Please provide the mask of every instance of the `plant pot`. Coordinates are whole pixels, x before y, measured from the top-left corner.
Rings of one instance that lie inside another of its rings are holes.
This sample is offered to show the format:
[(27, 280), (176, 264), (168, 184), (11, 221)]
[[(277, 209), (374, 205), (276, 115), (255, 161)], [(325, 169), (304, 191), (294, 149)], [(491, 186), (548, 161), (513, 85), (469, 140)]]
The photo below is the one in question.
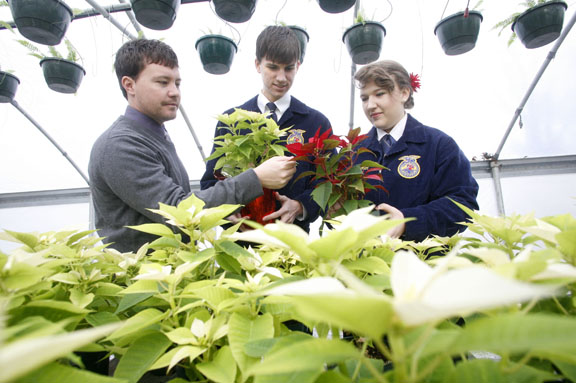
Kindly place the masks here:
[(348, 28), (343, 35), (343, 40), (354, 63), (360, 65), (367, 64), (376, 60), (379, 58), (384, 38), (386, 35), (386, 30), (383, 25), (377, 22), (366, 22), (364, 23), (358, 23)]
[(356, 0), (317, 0), (319, 5), (320, 5), (321, 9), (328, 13), (340, 13), (345, 11), (351, 8), (356, 2)]
[(301, 54), (300, 55), (300, 63), (302, 63), (303, 62), (306, 50), (307, 44), (309, 41), (309, 36), (307, 32), (302, 28), (297, 26), (289, 26), (290, 30), (291, 28), (295, 33), (300, 43)]
[(180, 0), (131, 0), (132, 9), (135, 14), (136, 20), (145, 27), (155, 30), (165, 30), (170, 28), (173, 24), (176, 18), (177, 12), (180, 4)]
[(250, 216), (250, 220), (257, 222), (261, 224), (272, 223), (272, 221), (263, 222), (263, 217), (273, 213), (276, 209), (276, 199), (274, 196), (274, 190), (263, 188), (264, 194), (251, 202), (247, 204), (242, 208), (241, 213), (242, 216)]
[(61, 0), (10, 0), (9, 4), (14, 21), (19, 31), (23, 36), (32, 41), (40, 44), (51, 45), (58, 45), (64, 36), (73, 17), (73, 13), (70, 7)]
[(57, 92), (69, 94), (74, 93), (77, 91), (86, 72), (81, 66), (71, 61), (63, 59), (50, 57), (52, 58), (45, 58), (40, 61), (40, 65), (43, 69), (44, 77), (49, 88)]
[(567, 5), (565, 2), (555, 1), (537, 5), (529, 9), (520, 15), (512, 25), (512, 29), (522, 42), (525, 47), (529, 49), (537, 48), (545, 45), (557, 39), (562, 31), (564, 16)]
[(0, 71), (0, 103), (10, 103), (14, 99), (17, 88), (21, 81), (15, 76), (7, 72)]
[(197, 40), (195, 46), (198, 52), (205, 71), (212, 74), (226, 74), (230, 69), (234, 56), (237, 51), (237, 47), (233, 40), (224, 36), (218, 35), (205, 35)]
[(457, 55), (465, 53), (471, 50), (475, 47), (483, 17), (480, 12), (474, 11), (469, 11), (468, 17), (464, 17), (464, 12), (459, 12), (443, 19), (436, 25), (434, 32), (437, 36), (446, 55)]
[(240, 23), (248, 21), (251, 17), (255, 10), (256, 4), (256, 0), (212, 0), (214, 4), (216, 14), (221, 18), (227, 21), (235, 23)]

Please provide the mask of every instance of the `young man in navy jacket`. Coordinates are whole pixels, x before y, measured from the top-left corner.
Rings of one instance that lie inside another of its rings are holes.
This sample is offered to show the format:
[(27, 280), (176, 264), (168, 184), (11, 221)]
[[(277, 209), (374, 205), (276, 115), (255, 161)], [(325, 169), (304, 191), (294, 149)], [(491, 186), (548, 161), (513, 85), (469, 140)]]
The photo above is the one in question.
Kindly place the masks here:
[(453, 139), (442, 131), (423, 125), (404, 110), (414, 107), (413, 93), (419, 86), (399, 63), (389, 60), (372, 63), (363, 67), (356, 73), (355, 78), (360, 89), (360, 96), (365, 114), (373, 126), (362, 145), (374, 153), (364, 153), (358, 162), (368, 159), (377, 161), (388, 169), (382, 171), (383, 185), (389, 192), (378, 189), (368, 192), (365, 198), (374, 202), (378, 209), (396, 219), (411, 218), (415, 219), (392, 229), (388, 234), (393, 237), (400, 237), (405, 240), (421, 241), (430, 235), (450, 236), (466, 228), (461, 223), (466, 221), (468, 215), (452, 201), (456, 201), (474, 210), (479, 209), (476, 199), (478, 192), (478, 184), (472, 176), (470, 163)]
[[(262, 31), (257, 39), (255, 67), (262, 78), (262, 88), (260, 93), (237, 108), (269, 115), (278, 121), (280, 128), (292, 127), (288, 133), (287, 143), (306, 142), (313, 136), (319, 128), (323, 132), (331, 127), (329, 120), (320, 112), (309, 107), (299, 100), (289, 94), (300, 64), (300, 45), (296, 35), (289, 27), (279, 26), (269, 26)], [(309, 177), (294, 181), (302, 172), (313, 170), (308, 163), (299, 163), (297, 170), (291, 181), (283, 188), (277, 191), (277, 210), (263, 219), (272, 222), (279, 220), (288, 223), (294, 223), (309, 232), (309, 224), (319, 217), (319, 207), (312, 199), (311, 194), (314, 189)], [(214, 174), (214, 168), (217, 158), (208, 162), (200, 184), (202, 189), (210, 187), (217, 181)], [(215, 138), (225, 133), (221, 124), (217, 124)], [(227, 114), (233, 113), (234, 107), (223, 113)]]

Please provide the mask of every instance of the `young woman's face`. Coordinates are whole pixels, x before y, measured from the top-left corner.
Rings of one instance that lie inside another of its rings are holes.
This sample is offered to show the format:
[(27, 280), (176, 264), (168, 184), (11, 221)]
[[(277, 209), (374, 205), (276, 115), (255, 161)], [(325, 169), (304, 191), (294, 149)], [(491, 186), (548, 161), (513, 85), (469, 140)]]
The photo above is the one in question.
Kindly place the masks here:
[(408, 100), (410, 94), (408, 89), (399, 89), (396, 83), (392, 92), (378, 86), (374, 81), (367, 83), (360, 91), (360, 96), (364, 112), (366, 116), (375, 127), (384, 131), (389, 132), (403, 117), (405, 113), (404, 103)]

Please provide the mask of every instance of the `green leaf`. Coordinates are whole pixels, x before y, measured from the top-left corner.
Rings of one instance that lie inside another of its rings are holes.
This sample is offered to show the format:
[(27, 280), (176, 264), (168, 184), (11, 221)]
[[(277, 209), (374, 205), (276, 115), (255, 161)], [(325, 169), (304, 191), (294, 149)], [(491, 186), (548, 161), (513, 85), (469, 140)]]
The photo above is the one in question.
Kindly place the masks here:
[(310, 320), (324, 323), (374, 338), (380, 337), (388, 331), (393, 314), (391, 301), (384, 296), (375, 295), (371, 296), (326, 295), (309, 296), (311, 295), (301, 295), (299, 296), (292, 296), (290, 299), (301, 316)]
[(556, 235), (556, 239), (562, 252), (568, 256), (572, 257), (574, 263), (576, 263), (576, 230), (568, 230), (560, 233)]
[[(122, 324), (118, 323), (85, 330), (81, 330), (69, 333), (22, 340), (3, 345), (0, 349), (0, 382), (10, 382), (46, 364), (63, 356), (112, 332)], [(51, 382), (67, 381), (57, 379)]]
[(526, 315), (514, 314), (506, 314), (493, 317), (480, 319), (468, 325), (464, 329), (449, 348), (450, 352), (454, 355), (472, 350), (482, 350), (499, 354), (503, 353), (544, 352), (576, 352), (576, 318), (542, 314), (530, 314)]
[(12, 238), (21, 243), (27, 246), (31, 249), (35, 249), (39, 242), (39, 239), (35, 235), (27, 233), (23, 233), (6, 230), (4, 231), (9, 234)]
[(145, 224), (134, 226), (126, 226), (129, 228), (143, 232), (163, 237), (168, 237), (173, 238), (175, 235), (173, 231), (165, 225), (161, 224), (152, 223), (150, 224)]
[(343, 362), (350, 359), (359, 359), (361, 356), (360, 351), (355, 348), (351, 343), (333, 340), (314, 338), (310, 340), (296, 343), (287, 347), (282, 348), (266, 356), (262, 363), (254, 365), (247, 372), (248, 375), (267, 375), (319, 370), (326, 364), (331, 364)]
[(221, 303), (227, 300), (236, 298), (236, 294), (226, 288), (220, 287), (205, 287), (194, 292), (199, 298), (203, 299), (214, 308), (218, 307)]
[(330, 196), (332, 192), (332, 184), (329, 182), (324, 182), (315, 188), (311, 194), (314, 201), (319, 205), (321, 209), (325, 210), (326, 206), (328, 203)]
[(73, 367), (61, 365), (62, 364), (53, 363), (37, 370), (19, 379), (17, 383), (44, 383), (67, 382), (98, 383), (125, 383), (127, 381), (102, 375), (88, 371)]
[(153, 364), (165, 351), (172, 343), (165, 335), (157, 331), (147, 333), (147, 334), (139, 338), (132, 344), (121, 358), (114, 373), (114, 377), (124, 379), (130, 383), (136, 383)]
[(557, 375), (536, 369), (527, 365), (519, 366), (516, 370), (515, 366), (511, 366), (506, 370), (497, 362), (493, 360), (479, 359), (475, 360), (465, 361), (457, 364), (453, 372), (446, 380), (447, 382), (462, 383), (536, 383), (548, 381), (555, 381), (558, 377)]
[(378, 257), (362, 257), (350, 261), (344, 262), (343, 265), (350, 270), (357, 271), (361, 271), (372, 274), (381, 274), (390, 275), (390, 268), (385, 261)]
[[(155, 293), (134, 293), (132, 294), (128, 294), (123, 296), (114, 314), (118, 314), (138, 304), (155, 295)], [(156, 281), (151, 281), (154, 282)]]
[[(316, 370), (308, 371), (299, 371), (282, 374), (266, 375), (259, 375), (254, 379), (254, 383), (313, 383), (318, 382), (318, 378), (322, 372), (322, 368), (317, 368)], [(342, 381), (334, 380), (326, 380), (321, 382), (330, 383), (339, 383)], [(345, 382), (351, 382), (349, 380)]]
[(202, 232), (205, 232), (215, 227), (224, 223), (224, 218), (228, 217), (242, 205), (236, 205), (224, 204), (217, 207), (203, 210), (203, 215), (201, 216), (200, 221), (199, 227)]
[(162, 312), (158, 310), (154, 309), (146, 309), (129, 318), (123, 325), (123, 326), (110, 335), (106, 340), (115, 340), (128, 335), (142, 330), (151, 325), (158, 323), (163, 319), (170, 314), (170, 311)]
[(228, 338), (232, 354), (241, 371), (245, 373), (248, 368), (260, 359), (249, 356), (244, 352), (244, 347), (247, 343), (262, 339), (273, 338), (274, 332), (273, 315), (266, 314), (253, 318), (237, 313), (233, 313), (229, 321)]
[(86, 294), (80, 290), (78, 289), (71, 289), (70, 292), (70, 299), (73, 304), (81, 308), (85, 308), (87, 306), (92, 302), (94, 298), (94, 294), (90, 293)]
[(550, 361), (560, 370), (563, 375), (571, 381), (576, 381), (576, 364), (573, 364), (561, 361), (554, 358), (550, 358)]
[(225, 270), (232, 273), (241, 274), (242, 270), (240, 263), (233, 257), (227, 254), (223, 254), (221, 253), (216, 255), (216, 260), (221, 267)]
[(310, 243), (309, 248), (313, 250), (320, 257), (326, 259), (338, 259), (349, 250), (357, 246), (357, 240), (358, 236), (354, 228), (348, 228), (344, 230), (335, 230), (328, 232), (328, 234)]
[(95, 327), (111, 323), (119, 322), (120, 318), (112, 313), (103, 311), (98, 313), (92, 314), (87, 315), (85, 319), (91, 326)]
[(117, 294), (121, 295), (138, 294), (149, 293), (154, 293), (154, 294), (158, 292), (158, 285), (157, 281), (153, 280), (147, 280), (139, 280)]
[(197, 357), (202, 354), (206, 351), (206, 349), (194, 346), (180, 346), (172, 349), (168, 352), (159, 358), (150, 368), (151, 370), (156, 369), (167, 367), (171, 369), (182, 360), (186, 358), (190, 358), (190, 364)]
[(236, 376), (237, 368), (229, 346), (222, 346), (217, 352), (213, 361), (201, 363), (196, 365), (199, 371), (212, 381), (219, 383), (234, 383)]
[(16, 263), (8, 270), (7, 275), (2, 276), (2, 283), (6, 289), (13, 290), (18, 290), (27, 288), (41, 282), (42, 278), (51, 272), (47, 270), (23, 263)]

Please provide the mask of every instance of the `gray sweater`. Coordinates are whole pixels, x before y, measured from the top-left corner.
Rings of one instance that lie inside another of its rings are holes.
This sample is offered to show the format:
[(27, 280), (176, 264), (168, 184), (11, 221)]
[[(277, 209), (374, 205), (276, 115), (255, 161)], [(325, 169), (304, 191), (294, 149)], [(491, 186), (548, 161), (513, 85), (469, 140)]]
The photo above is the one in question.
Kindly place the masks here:
[[(160, 202), (170, 205), (176, 205), (182, 200), (191, 195), (190, 182), (186, 171), (176, 152), (174, 145), (158, 130), (150, 129), (122, 115), (97, 139), (92, 148), (89, 165), (89, 173), (92, 197), (95, 213), (95, 226), (104, 242), (121, 252), (137, 251), (140, 246), (158, 237), (128, 228), (124, 226), (148, 223), (164, 223), (164, 218), (146, 209), (157, 209)], [(245, 204), (263, 194), (262, 188), (254, 170), (248, 170), (240, 175), (218, 183), (211, 188), (196, 192), (196, 196), (204, 201), (207, 208), (225, 204)]]

